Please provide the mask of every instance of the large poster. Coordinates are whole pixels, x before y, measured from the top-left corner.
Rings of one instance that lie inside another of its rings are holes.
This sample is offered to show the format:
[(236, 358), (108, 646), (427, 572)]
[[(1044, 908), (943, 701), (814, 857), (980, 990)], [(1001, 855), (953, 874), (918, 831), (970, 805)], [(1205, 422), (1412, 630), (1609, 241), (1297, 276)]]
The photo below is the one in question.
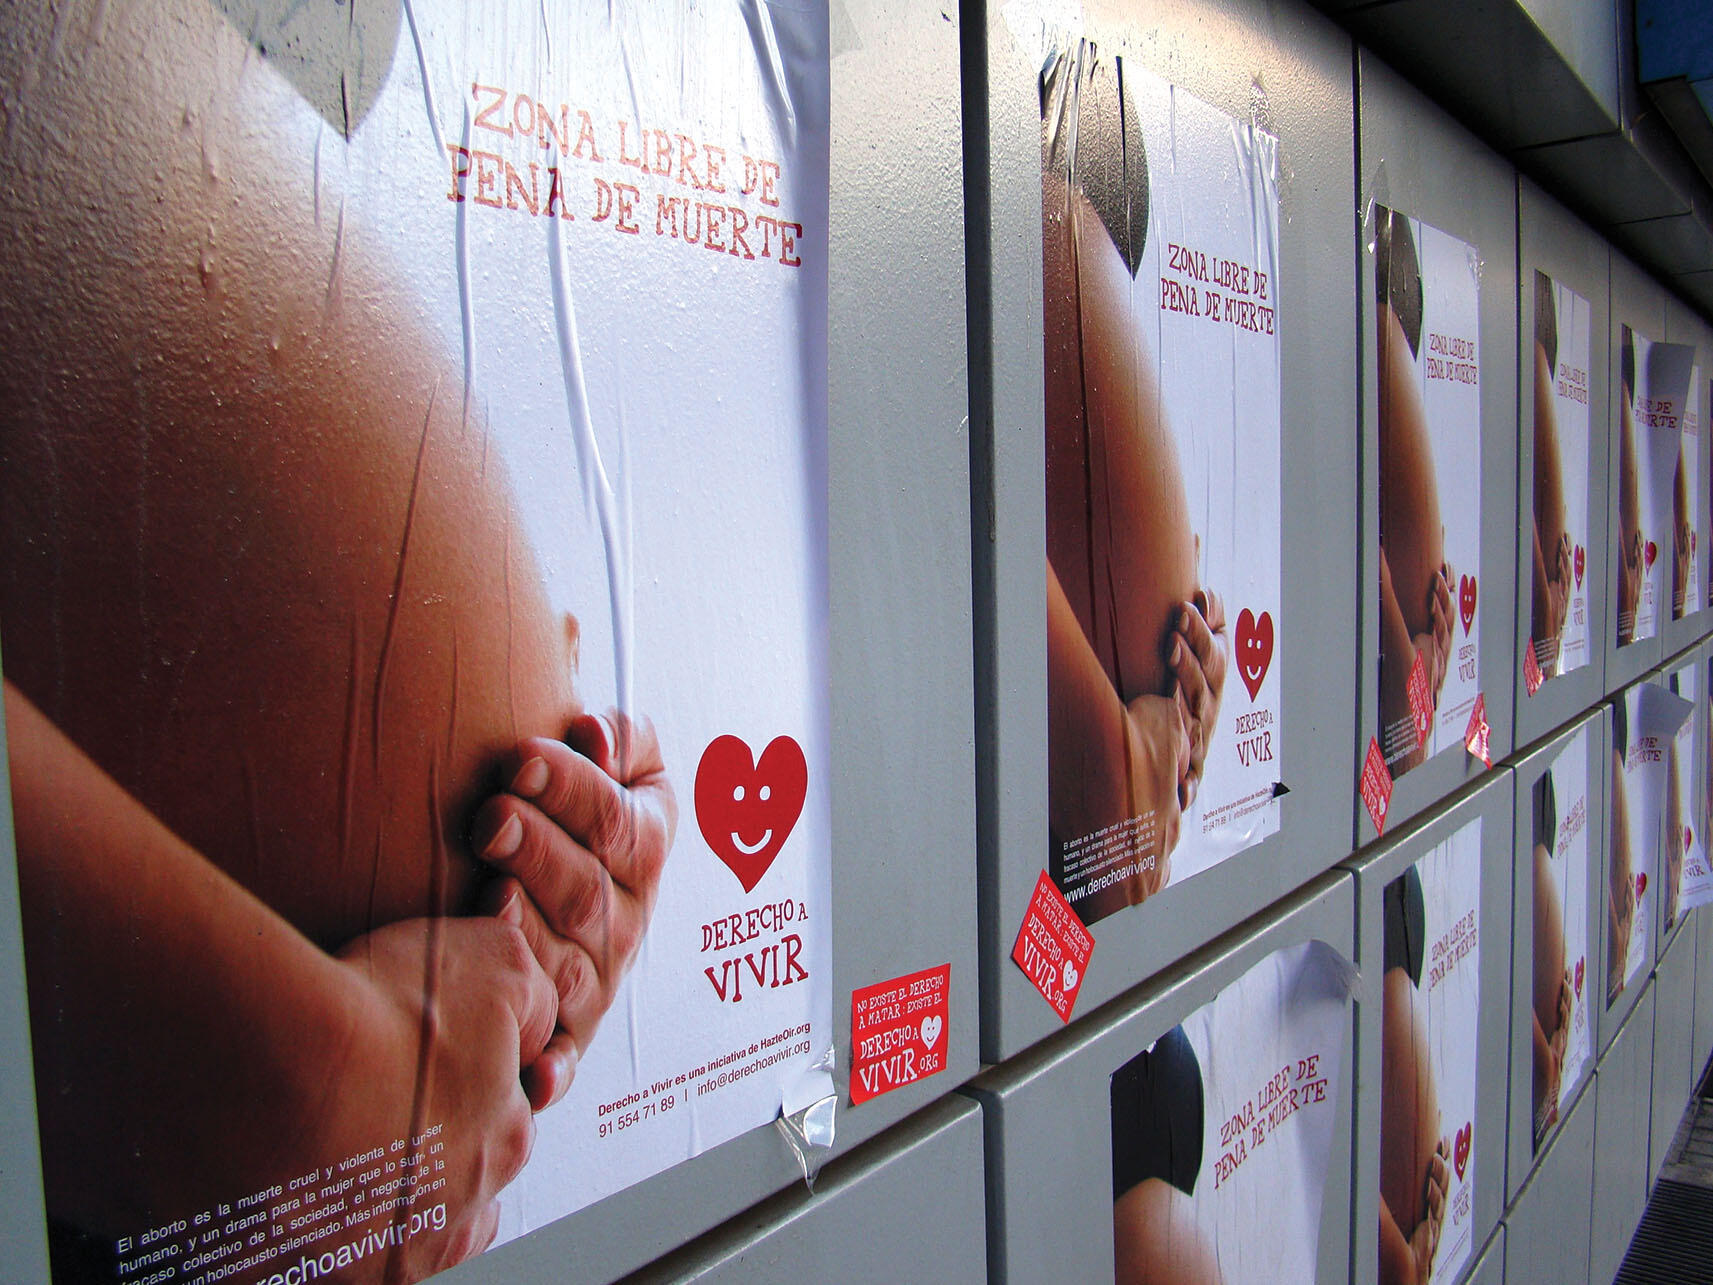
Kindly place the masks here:
[(1532, 559), (1531, 644), (1540, 673), (1547, 678), (1575, 669), (1589, 661), (1589, 585), (1586, 568), (1589, 535), (1591, 303), (1538, 270), (1535, 275), (1533, 550)]
[(1612, 703), (1614, 722), (1607, 912), (1607, 1000), (1608, 1008), (1627, 985), (1651, 967), (1653, 907), (1666, 845), (1665, 818), (1672, 802), (1676, 735), (1693, 707), (1660, 685), (1643, 682), (1632, 687)]
[(1343, 1060), (1349, 1025), (1350, 966), (1326, 943), (1315, 941), (1275, 952), (1112, 1075), (1111, 1083), (1115, 1276), (1119, 1285), (1161, 1281), (1207, 1282), (1314, 1281), (1317, 1277), (1322, 1204), (1335, 1128), (1349, 1110)]
[(1475, 1248), (1473, 1196), (1478, 1163), (1475, 1139), (1477, 1041), (1473, 1034), (1480, 1029), (1480, 940), (1481, 820), (1471, 821), (1401, 874), (1384, 890), (1379, 1278), (1383, 1285), (1404, 1281), (1455, 1280)]
[(1478, 589), (1481, 561), (1481, 416), (1479, 338), (1479, 259), (1476, 248), (1401, 212), (1376, 206), (1380, 566), (1379, 745), (1394, 777), (1450, 746), (1461, 746), (1480, 690)]
[(1576, 733), (1532, 789), (1532, 846), (1533, 948), (1531, 1014), (1533, 1142), (1537, 1150), (1559, 1115), (1560, 1104), (1570, 1099), (1590, 1064), (1592, 1036), (1588, 990), (1593, 984), (1587, 968), (1589, 731), (1586, 727)]
[[(1674, 550), (1677, 530), (1683, 529), (1686, 560), (1689, 547), (1687, 533), (1693, 530), (1687, 493), (1680, 497), (1674, 479), (1683, 478), (1684, 420), (1694, 354), (1693, 346), (1653, 342), (1624, 324), (1620, 331), (1620, 374), (1618, 436), (1619, 474), (1618, 525), (1614, 535), (1613, 555), (1617, 561), (1616, 639), (1619, 646), (1653, 637), (1658, 632), (1659, 610), (1667, 590), (1660, 554)], [(1682, 587), (1674, 570), (1672, 585)]]
[(413, 1279), (563, 1215), (832, 1091), (817, 1064), (832, 1046), (826, 544), (827, 14), (813, 8), (542, 2), (255, 6), (164, 0), (62, 12), (31, 0), (0, 58), (0, 82), (32, 86), (0, 141), (6, 294), (0, 301), (0, 624), (36, 1071), (56, 1274), (68, 1279), (278, 1280), (292, 1272)]
[(1050, 873), (1085, 922), (1093, 922), (1215, 864), (1275, 831), (1282, 733), (1279, 444), (1280, 408), (1277, 158), (1275, 140), (1248, 122), (1235, 121), (1120, 57), (1083, 42), (1050, 51), (1042, 83)]

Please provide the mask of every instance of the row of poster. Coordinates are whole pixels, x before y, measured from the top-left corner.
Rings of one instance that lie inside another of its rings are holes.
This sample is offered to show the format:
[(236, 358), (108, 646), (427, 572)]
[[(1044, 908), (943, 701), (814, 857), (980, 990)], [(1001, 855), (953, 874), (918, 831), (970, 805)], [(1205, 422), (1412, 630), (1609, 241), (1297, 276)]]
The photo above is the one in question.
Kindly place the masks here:
[[(414, 1280), (578, 1211), (740, 1135), (835, 1100), (827, 459), (831, 25), (825, 10), (424, 0), (362, 19), (299, 6), (267, 23), (200, 0), (151, 0), (78, 23), (78, 57), (47, 67), (0, 147), (7, 188), (59, 194), (14, 205), (0, 318), (0, 602), (8, 752), (48, 1214), (56, 1280), (286, 1280), (291, 1272)], [(1286, 629), (1282, 555), (1281, 166), (1277, 137), (1086, 41), (1054, 39), (1040, 52), (1049, 875), (1083, 924), (1099, 923), (1252, 848), (1282, 828)], [(1311, 1279), (1337, 1104), (1348, 1101), (1348, 977), (1317, 945), (1274, 955), (1112, 1077), (1117, 1275), (1142, 1277), (1164, 1243), (1180, 1278)], [(1479, 249), (1402, 211), (1375, 208), (1380, 521), (1377, 741), (1394, 776), (1463, 741), (1481, 696)], [(1478, 1012), (1479, 825), (1429, 855), (1387, 892), (1382, 1249), (1449, 1277), (1472, 1252), (1473, 1047), (1452, 1037)], [(1625, 332), (1620, 485), (1620, 642), (1701, 607), (1695, 353)], [(1590, 660), (1590, 304), (1571, 289), (1537, 279), (1533, 656), (1547, 678)], [(1536, 801), (1537, 1122), (1588, 1069), (1579, 857), (1583, 760)], [(1612, 751), (1628, 804), (1610, 891), (1614, 997), (1645, 959), (1649, 833), (1674, 837), (1691, 802), (1685, 721), (1644, 691)], [(1713, 894), (1705, 847), (1689, 825), (1663, 858), (1669, 917)], [(942, 1009), (911, 1015), (912, 1044), (933, 1051), (945, 1030)], [(106, 138), (110, 164), (85, 165), (63, 138)], [(1673, 677), (1686, 700), (1709, 676)]]

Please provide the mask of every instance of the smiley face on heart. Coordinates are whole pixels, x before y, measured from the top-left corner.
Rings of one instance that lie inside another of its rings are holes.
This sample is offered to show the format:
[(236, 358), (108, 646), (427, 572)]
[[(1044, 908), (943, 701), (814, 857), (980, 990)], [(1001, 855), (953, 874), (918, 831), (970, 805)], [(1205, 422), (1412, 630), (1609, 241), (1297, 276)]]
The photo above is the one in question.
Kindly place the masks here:
[(1639, 902), (1645, 893), (1647, 882), (1647, 876), (1644, 871), (1635, 875), (1636, 896)]
[(1073, 960), (1067, 959), (1062, 963), (1062, 989), (1067, 995), (1075, 990), (1080, 980), (1080, 973)]
[(1466, 638), (1470, 631), (1475, 613), (1477, 598), (1477, 583), (1475, 577), (1464, 574), (1459, 579), (1459, 610)]
[(1473, 1137), (1472, 1122), (1468, 1122), (1458, 1131), (1455, 1137), (1453, 1152), (1454, 1164), (1459, 1180), (1463, 1179), (1471, 1153)]
[(1646, 543), (1644, 553), (1644, 560), (1645, 568), (1650, 570), (1656, 559), (1657, 555), (1657, 543), (1651, 540)]
[(1575, 547), (1573, 563), (1576, 588), (1581, 589), (1583, 580), (1585, 567), (1585, 548), (1579, 545)]
[(769, 743), (757, 762), (745, 740), (724, 734), (711, 741), (700, 758), (694, 785), (694, 800), (698, 825), (712, 852), (735, 874), (746, 893), (754, 890), (782, 848), (801, 814), (807, 788), (807, 766), (801, 747), (790, 736), (779, 736)]
[(1581, 999), (1584, 976), (1584, 958), (1578, 958), (1574, 972), (1574, 989), (1577, 1000)]
[(1684, 849), (1687, 851), (1692, 845), (1693, 837), (1691, 827), (1686, 825), (1684, 831)]
[(1248, 608), (1243, 608), (1237, 619), (1234, 635), (1238, 670), (1252, 701), (1256, 699), (1269, 667), (1274, 648), (1274, 625), (1270, 612), (1263, 611), (1257, 619)]
[(920, 1025), (920, 1038), (925, 1048), (932, 1050), (940, 1037), (943, 1027), (943, 1019), (939, 1014), (934, 1014), (924, 1017)]

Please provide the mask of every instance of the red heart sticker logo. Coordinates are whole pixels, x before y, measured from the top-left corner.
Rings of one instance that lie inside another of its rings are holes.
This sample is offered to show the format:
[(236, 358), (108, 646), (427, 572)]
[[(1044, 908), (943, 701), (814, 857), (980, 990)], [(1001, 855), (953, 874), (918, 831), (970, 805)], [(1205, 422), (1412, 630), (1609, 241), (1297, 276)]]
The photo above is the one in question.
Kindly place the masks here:
[(1579, 958), (1576, 964), (1574, 975), (1574, 989), (1577, 999), (1581, 999), (1584, 976), (1584, 958)]
[(1638, 902), (1645, 893), (1647, 882), (1647, 876), (1645, 872), (1637, 874), (1635, 879), (1636, 885), (1636, 894)]
[(1473, 1137), (1472, 1122), (1465, 1124), (1456, 1134), (1454, 1145), (1454, 1163), (1459, 1180), (1462, 1180), (1471, 1154)]
[(1684, 835), (1684, 847), (1686, 851), (1692, 846), (1692, 830), (1689, 826), (1685, 826)]
[(807, 764), (800, 745), (788, 735), (774, 738), (756, 762), (747, 743), (734, 735), (716, 736), (701, 755), (694, 784), (694, 801), (699, 829), (712, 851), (737, 877), (746, 893), (754, 890), (781, 849), (802, 812), (807, 786)]
[(1462, 575), (1459, 582), (1459, 608), (1465, 635), (1469, 634), (1475, 612), (1477, 597), (1477, 585), (1474, 576)]
[(1257, 618), (1245, 607), (1238, 616), (1235, 628), (1236, 657), (1238, 670), (1253, 702), (1256, 698), (1269, 667), (1274, 648), (1274, 625), (1269, 612), (1265, 611)]
[(1656, 559), (1657, 553), (1657, 546), (1655, 542), (1650, 540), (1645, 546), (1644, 559), (1646, 569), (1650, 570)]
[(1577, 545), (1574, 551), (1574, 573), (1576, 585), (1579, 590), (1582, 586), (1585, 567), (1585, 551), (1583, 546)]

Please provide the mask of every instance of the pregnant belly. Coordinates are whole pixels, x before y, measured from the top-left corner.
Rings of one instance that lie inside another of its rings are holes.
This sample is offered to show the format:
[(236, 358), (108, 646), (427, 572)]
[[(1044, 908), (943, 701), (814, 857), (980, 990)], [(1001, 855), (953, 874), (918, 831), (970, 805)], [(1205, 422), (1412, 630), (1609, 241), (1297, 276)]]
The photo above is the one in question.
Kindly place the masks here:
[(1047, 220), (1044, 241), (1046, 304), (1047, 552), (1073, 609), (1120, 695), (1127, 701), (1144, 694), (1166, 694), (1169, 678), (1164, 649), (1176, 605), (1189, 599), (1197, 587), (1194, 540), (1176, 447), (1160, 401), (1157, 377), (1136, 318), (1135, 286), (1116, 247), (1085, 199), (1077, 195), (1069, 204), (1069, 217)]
[(1395, 313), (1388, 307), (1381, 314), (1379, 430), (1380, 486), (1380, 539), (1404, 621), (1412, 637), (1431, 631), (1431, 585), (1444, 559), (1444, 531), (1438, 497), (1431, 438), (1407, 342)]
[(1415, 990), (1403, 969), (1392, 969), (1385, 974), (1382, 1021), (1382, 1049), (1381, 1194), (1406, 1239), (1426, 1212), (1425, 1185), (1428, 1168), (1439, 1138), (1439, 1112), (1425, 1024), (1415, 1006)]

